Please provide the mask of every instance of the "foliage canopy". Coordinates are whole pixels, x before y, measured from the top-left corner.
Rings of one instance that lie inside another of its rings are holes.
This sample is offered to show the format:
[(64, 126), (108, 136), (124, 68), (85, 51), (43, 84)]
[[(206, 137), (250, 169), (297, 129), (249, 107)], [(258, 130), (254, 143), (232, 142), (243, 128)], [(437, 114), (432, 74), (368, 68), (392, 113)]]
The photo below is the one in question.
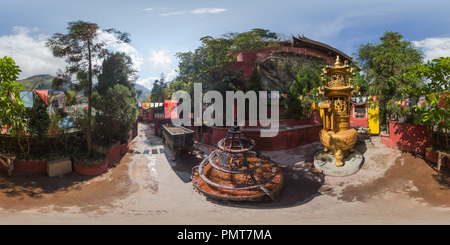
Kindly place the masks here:
[(10, 129), (10, 134), (13, 136), (21, 132), (25, 132), (27, 129), (27, 125), (23, 118), (25, 111), (23, 104), (24, 102), (20, 100), (20, 91), (23, 90), (23, 86), (17, 82), (18, 76), (21, 71), (19, 67), (15, 64), (14, 60), (10, 57), (6, 56), (0, 59), (0, 126), (4, 126), (7, 125)]
[(398, 115), (403, 113), (398, 106), (396, 101), (414, 95), (420, 85), (420, 80), (407, 76), (407, 73), (417, 64), (422, 62), (423, 56), (422, 52), (415, 47), (409, 40), (402, 40), (403, 36), (396, 32), (385, 32), (380, 39), (381, 43), (373, 44), (372, 43), (358, 45), (357, 58), (358, 65), (364, 72), (369, 85), (368, 93), (380, 96), (380, 122), (387, 122), (390, 118), (394, 119)]

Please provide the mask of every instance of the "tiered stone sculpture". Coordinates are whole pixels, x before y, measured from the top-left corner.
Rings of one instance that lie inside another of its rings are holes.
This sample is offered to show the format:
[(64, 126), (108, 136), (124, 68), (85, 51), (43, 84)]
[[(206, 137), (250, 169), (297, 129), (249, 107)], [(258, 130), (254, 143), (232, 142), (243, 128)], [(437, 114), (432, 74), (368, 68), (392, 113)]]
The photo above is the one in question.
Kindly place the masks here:
[[(323, 128), (319, 134), (320, 140), (325, 147), (324, 152), (333, 151), (335, 159), (332, 159), (336, 167), (343, 167), (345, 163), (344, 159), (348, 158), (350, 154), (355, 152), (353, 147), (357, 141), (357, 132), (354, 128), (350, 128), (350, 112), (351, 108), (349, 98), (354, 94), (358, 92), (359, 87), (354, 88), (352, 84), (353, 78), (346, 79), (349, 74), (354, 75), (353, 68), (349, 67), (347, 60), (342, 65), (338, 55), (333, 66), (328, 61), (328, 65), (322, 69), (322, 81), (324, 85), (318, 88), (319, 93), (327, 96), (327, 100), (319, 105), (323, 113)], [(324, 75), (330, 77), (329, 82)], [(350, 171), (353, 173), (354, 169)], [(321, 159), (324, 161), (327, 159)], [(332, 161), (328, 159), (328, 162)]]
[(210, 151), (210, 155), (201, 162), (198, 166), (194, 167), (191, 176), (194, 187), (201, 193), (213, 199), (219, 200), (246, 201), (274, 200), (282, 188), (284, 180), (283, 174), (280, 167), (268, 157), (264, 156), (259, 150), (253, 140), (246, 137), (244, 130), (239, 128), (237, 124), (230, 128), (226, 137), (218, 142), (217, 149), (213, 151)]

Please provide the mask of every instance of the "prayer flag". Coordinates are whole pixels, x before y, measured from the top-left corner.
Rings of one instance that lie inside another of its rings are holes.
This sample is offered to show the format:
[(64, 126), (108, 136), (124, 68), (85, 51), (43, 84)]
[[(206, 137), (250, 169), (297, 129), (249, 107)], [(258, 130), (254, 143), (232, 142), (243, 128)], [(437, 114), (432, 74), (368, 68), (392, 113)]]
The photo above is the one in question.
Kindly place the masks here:
[(418, 105), (422, 107), (424, 107), (424, 106), (426, 102), (425, 95), (419, 97)]
[(75, 93), (75, 91), (66, 91), (68, 96), (68, 98), (67, 103), (71, 103), (74, 97)]
[(48, 104), (48, 90), (36, 90), (36, 92), (44, 102), (47, 106)]
[(20, 91), (20, 96), (21, 100), (25, 102), (24, 105), (24, 107), (28, 107), (29, 108), (33, 107), (33, 91)]
[(65, 96), (65, 95), (64, 91), (56, 90), (54, 92), (53, 90), (53, 95), (56, 107), (63, 107), (66, 101)]
[[(173, 118), (177, 118), (177, 113), (176, 115), (177, 109), (176, 111), (177, 101), (175, 100), (165, 100), (165, 118)], [(172, 114), (174, 114), (173, 117), (172, 116)], [(173, 112), (175, 113), (172, 113)]]

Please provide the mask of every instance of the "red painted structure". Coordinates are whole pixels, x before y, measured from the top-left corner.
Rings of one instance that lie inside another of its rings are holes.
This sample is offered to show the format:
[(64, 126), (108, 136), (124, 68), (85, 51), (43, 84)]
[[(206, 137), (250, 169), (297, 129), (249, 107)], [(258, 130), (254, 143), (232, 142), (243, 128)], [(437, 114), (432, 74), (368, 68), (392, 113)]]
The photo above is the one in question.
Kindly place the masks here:
[[(350, 116), (350, 125), (353, 127), (368, 127), (368, 118), (367, 105), (364, 103), (351, 103), (352, 105)], [(359, 109), (365, 111), (365, 114), (363, 118), (358, 118), (355, 112), (355, 111)]]
[[(261, 131), (263, 128), (258, 122), (258, 126), (249, 126), (250, 122), (246, 120), (244, 128), (246, 136), (253, 139), (257, 144), (259, 149), (264, 150), (279, 150), (292, 148), (315, 142), (319, 139), (319, 132), (322, 128), (322, 121), (318, 110), (314, 110), (310, 118), (302, 119), (281, 119), (278, 134), (273, 137), (261, 137)], [(200, 133), (195, 125), (187, 127), (195, 132), (193, 137), (195, 141), (201, 142), (208, 145), (215, 146), (217, 145), (218, 141), (226, 137), (229, 127), (209, 127), (203, 126)]]
[(292, 47), (287, 46), (283, 46), (269, 47), (265, 48), (246, 51), (239, 53), (236, 60), (236, 64), (233, 68), (237, 70), (242, 69), (244, 73), (244, 75), (249, 76), (251, 75), (256, 63), (262, 61), (270, 56), (270, 53), (275, 51), (301, 54), (313, 56), (321, 58), (327, 61), (334, 62), (338, 54), (342, 59), (347, 60), (350, 62), (352, 61), (351, 57), (340, 51), (330, 46), (307, 38), (303, 36), (296, 37), (292, 36)]
[(431, 146), (433, 142), (431, 138), (430, 133), (428, 127), (423, 125), (403, 123), (394, 122), (390, 121), (389, 124), (389, 135), (381, 135), (381, 142), (387, 146), (387, 147), (398, 148), (405, 151), (414, 153), (425, 154), (425, 149)]

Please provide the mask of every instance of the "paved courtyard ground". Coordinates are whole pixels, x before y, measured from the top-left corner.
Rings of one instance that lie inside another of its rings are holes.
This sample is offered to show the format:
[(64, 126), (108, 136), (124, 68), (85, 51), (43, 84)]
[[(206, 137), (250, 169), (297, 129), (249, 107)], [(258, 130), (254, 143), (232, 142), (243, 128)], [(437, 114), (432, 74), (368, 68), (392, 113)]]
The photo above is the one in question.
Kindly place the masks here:
[(288, 150), (263, 152), (282, 167), (285, 179), (284, 187), (274, 202), (237, 202), (229, 203), (210, 200), (196, 191), (190, 180), (191, 171), (209, 152), (210, 146), (195, 144), (195, 152), (179, 156), (175, 162), (170, 160), (171, 150), (163, 144), (162, 139), (153, 135), (152, 124), (139, 123), (139, 134), (131, 144), (132, 153), (128, 153), (103, 174), (92, 177), (80, 175), (74, 172), (63, 176), (50, 178), (43, 174), (14, 173), (12, 178), (6, 177), (6, 172), (0, 172), (0, 224), (186, 224), (235, 224), (256, 225), (271, 224), (275, 225), (314, 224), (450, 224), (450, 171), (445, 167), (439, 172), (419, 156), (388, 148), (381, 144), (378, 137), (361, 138), (354, 147), (364, 155), (365, 161), (361, 170), (354, 175), (343, 177), (332, 177), (323, 175), (315, 170), (312, 164), (314, 153), (323, 148), (319, 142)]

